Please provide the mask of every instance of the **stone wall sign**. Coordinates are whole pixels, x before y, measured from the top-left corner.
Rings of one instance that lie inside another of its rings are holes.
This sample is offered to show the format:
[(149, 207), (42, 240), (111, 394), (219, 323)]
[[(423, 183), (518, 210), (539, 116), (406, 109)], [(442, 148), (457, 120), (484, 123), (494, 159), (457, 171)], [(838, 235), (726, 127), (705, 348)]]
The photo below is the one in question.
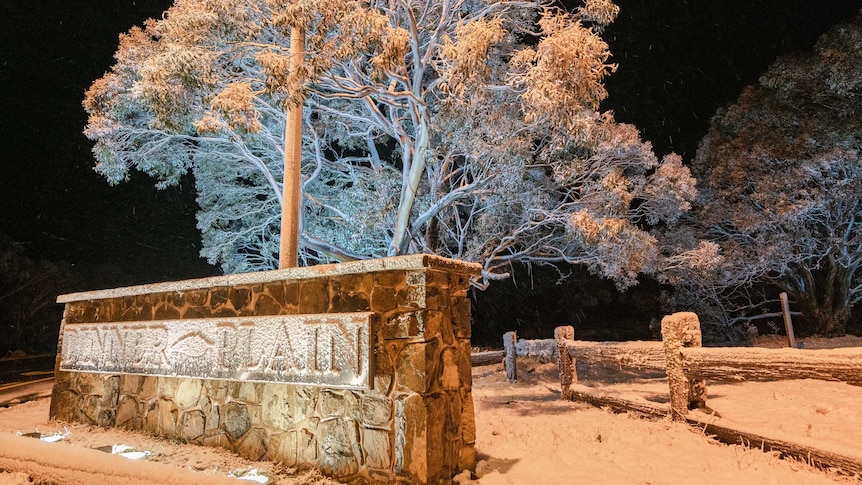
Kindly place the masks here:
[(64, 326), (60, 370), (81, 372), (114, 373), (268, 382), (362, 389), (368, 389), (370, 380), (370, 323), (373, 312), (217, 318), (74, 324)]
[(61, 295), (57, 301), (65, 304), (50, 412), (52, 418), (107, 427), (122, 427), (197, 444), (224, 448), (252, 460), (268, 460), (299, 468), (313, 467), (343, 483), (442, 485), (476, 464), (476, 429), (472, 393), (469, 280), (481, 274), (481, 265), (426, 255), (411, 255), (333, 264), (221, 276)]

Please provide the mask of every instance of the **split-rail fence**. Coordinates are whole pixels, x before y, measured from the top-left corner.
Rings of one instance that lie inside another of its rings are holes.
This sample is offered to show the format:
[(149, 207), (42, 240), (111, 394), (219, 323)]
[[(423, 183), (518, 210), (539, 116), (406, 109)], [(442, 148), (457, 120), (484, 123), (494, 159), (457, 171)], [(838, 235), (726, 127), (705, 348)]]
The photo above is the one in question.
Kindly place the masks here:
[[(830, 349), (804, 349), (792, 348), (774, 349), (743, 347), (702, 347), (700, 324), (696, 314), (687, 311), (667, 316), (662, 320), (662, 341), (610, 342), (591, 342), (574, 340), (574, 330), (571, 326), (556, 327), (554, 339), (518, 341), (514, 331), (506, 333), (503, 338), (504, 350), (473, 354), (473, 366), (504, 362), (509, 381), (517, 381), (517, 356), (535, 356), (540, 348), (546, 355), (549, 348), (553, 348), (560, 374), (561, 394), (564, 399), (576, 400), (624, 411), (632, 411), (652, 416), (669, 416), (674, 420), (685, 422), (724, 442), (749, 446), (777, 452), (823, 468), (834, 468), (862, 477), (862, 458), (824, 449), (816, 449), (786, 440), (752, 433), (726, 424), (721, 424), (707, 402), (707, 380), (758, 380), (813, 379), (839, 381), (862, 386), (862, 347)], [(579, 385), (575, 364), (577, 360), (592, 363), (612, 363), (620, 366), (666, 372), (669, 386), (669, 405), (642, 400), (635, 401), (600, 392), (590, 387)], [(847, 423), (855, 427), (861, 423)]]

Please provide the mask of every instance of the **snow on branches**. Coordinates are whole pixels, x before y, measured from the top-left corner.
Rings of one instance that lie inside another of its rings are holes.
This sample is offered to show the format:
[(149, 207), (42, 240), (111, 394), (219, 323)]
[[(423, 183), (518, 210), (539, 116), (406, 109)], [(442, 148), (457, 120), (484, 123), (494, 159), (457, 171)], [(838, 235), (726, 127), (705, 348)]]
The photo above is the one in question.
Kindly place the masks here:
[[(618, 13), (610, 0), (589, 0), (570, 14), (543, 0), (423, 0), (403, 2), (380, 0), (179, 0), (163, 17), (123, 35), (114, 68), (88, 90), (85, 106), (91, 118), (86, 132), (96, 143), (97, 169), (115, 183), (135, 168), (157, 177), (164, 186), (193, 170), (201, 208), (198, 219), (207, 259), (234, 273), (276, 267), (286, 106), (304, 100), (303, 167), (303, 226), (299, 235), (303, 263), (425, 252), (483, 263), (485, 281), (505, 277), (512, 262), (585, 264), (624, 287), (636, 283), (637, 273), (657, 271), (660, 263), (650, 224), (674, 224), (693, 198), (693, 180), (676, 157), (659, 161), (633, 127), (616, 123), (611, 114), (598, 110), (607, 93), (602, 82), (615, 68), (600, 32)], [(305, 28), (307, 53), (298, 71), (289, 69), (290, 29)]]

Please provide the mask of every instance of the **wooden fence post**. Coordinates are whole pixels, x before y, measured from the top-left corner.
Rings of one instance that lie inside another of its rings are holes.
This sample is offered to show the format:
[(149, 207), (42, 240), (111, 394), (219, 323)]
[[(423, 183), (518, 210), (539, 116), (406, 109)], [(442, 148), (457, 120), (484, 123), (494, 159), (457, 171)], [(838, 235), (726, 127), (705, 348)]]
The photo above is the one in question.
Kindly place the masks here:
[(696, 314), (691, 312), (678, 312), (663, 318), (661, 323), (662, 339), (667, 361), (667, 373), (670, 393), (671, 417), (675, 420), (683, 420), (690, 409), (701, 408), (706, 408), (706, 387), (705, 380), (689, 380), (684, 373), (681, 347), (702, 347), (702, 339), (699, 320)]
[(568, 350), (567, 340), (570, 341), (574, 340), (574, 328), (571, 326), (561, 326), (554, 329), (554, 337), (556, 341), (558, 353), (557, 360), (559, 370), (561, 387), (561, 392), (563, 399), (571, 399), (571, 385), (578, 382), (577, 372), (574, 359), (571, 356)]
[(515, 331), (505, 332), (503, 336), (503, 343), (505, 351), (505, 365), (507, 380), (511, 383), (517, 382), (517, 357), (516, 348), (517, 336)]
[(786, 333), (790, 347), (795, 348), (797, 347), (793, 327), (791, 314), (789, 306), (788, 296), (786, 292), (782, 292), (779, 296), (780, 298)]

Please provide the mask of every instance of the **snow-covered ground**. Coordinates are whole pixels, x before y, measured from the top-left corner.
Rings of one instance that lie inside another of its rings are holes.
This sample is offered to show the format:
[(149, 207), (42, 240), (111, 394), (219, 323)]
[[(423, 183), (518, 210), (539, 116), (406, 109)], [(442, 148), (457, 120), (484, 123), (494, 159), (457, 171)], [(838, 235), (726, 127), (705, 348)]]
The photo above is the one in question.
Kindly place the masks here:
[[(654, 420), (560, 400), (555, 364), (521, 359), (518, 384), (508, 384), (502, 365), (473, 369), (479, 459), (477, 475), (456, 477), (457, 482), (484, 485), (509, 484), (729, 484), (815, 484), (858, 483), (862, 477), (846, 477), (741, 445), (730, 446), (717, 443), (694, 428), (665, 419)], [(317, 484), (332, 483), (312, 472), (303, 474), (276, 464), (248, 462), (222, 450), (178, 443), (129, 431), (47, 421), (49, 400), (41, 399), (0, 409), (0, 471), (0, 484), (58, 483), (63, 484), (149, 484), (252, 483), (226, 477), (230, 474), (240, 475), (254, 469), (277, 484)], [(805, 380), (709, 385), (708, 404), (730, 422), (746, 430), (834, 449), (862, 459), (862, 387), (832, 382)], [(582, 374), (582, 381), (605, 391), (630, 394), (660, 402), (667, 400), (667, 383), (662, 379), (614, 375), (614, 369), (596, 368)], [(120, 443), (150, 454), (139, 461), (99, 451)], [(37, 430), (43, 434), (68, 433), (64, 439), (51, 443), (18, 435)]]

